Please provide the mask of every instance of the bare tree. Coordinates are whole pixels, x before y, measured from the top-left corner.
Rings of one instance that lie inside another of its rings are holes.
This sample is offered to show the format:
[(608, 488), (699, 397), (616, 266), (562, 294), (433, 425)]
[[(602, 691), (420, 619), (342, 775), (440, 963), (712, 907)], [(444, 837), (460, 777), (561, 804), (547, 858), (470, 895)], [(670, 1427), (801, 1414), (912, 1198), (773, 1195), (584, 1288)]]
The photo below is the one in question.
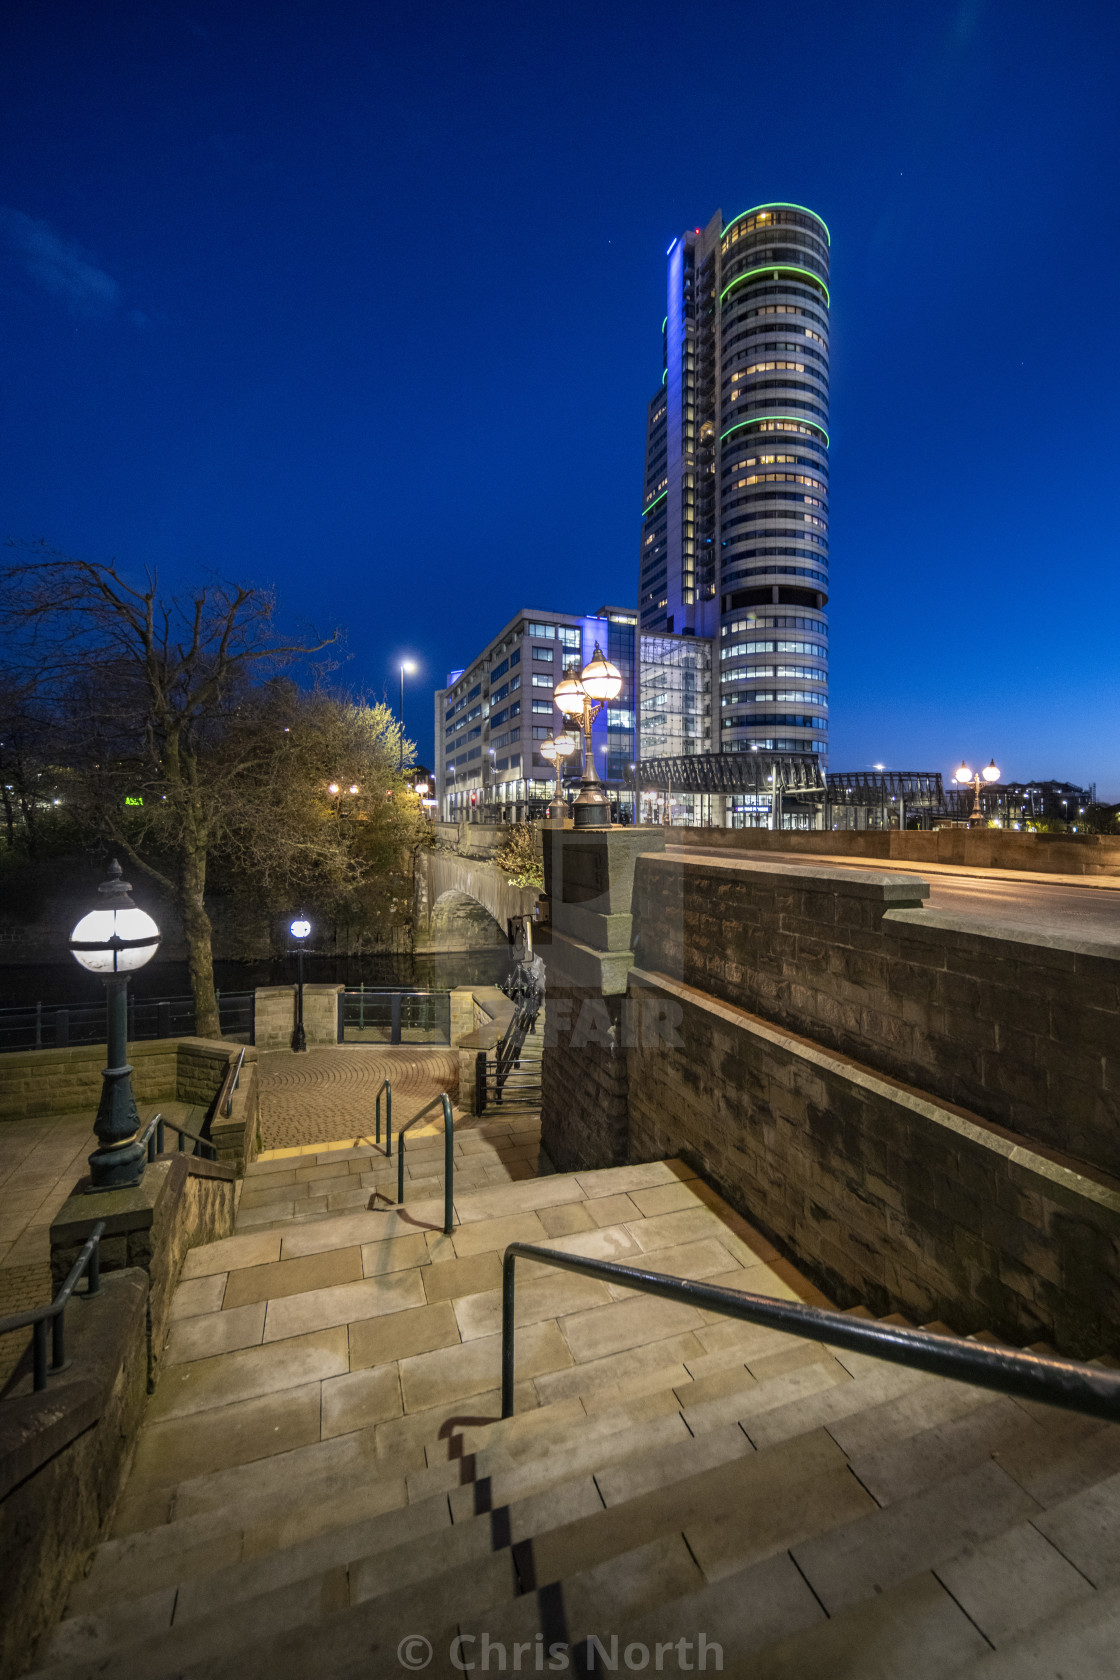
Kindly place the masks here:
[(40, 727), (51, 728), (81, 817), (169, 894), (182, 924), (199, 1034), (220, 1037), (206, 892), (210, 855), (245, 826), (247, 791), (275, 766), (278, 744), (261, 725), (270, 715), (254, 690), (302, 657), (319, 653), (337, 639), (332, 635), (303, 642), (278, 639), (273, 632), (274, 597), (250, 585), (214, 581), (182, 598), (160, 595), (157, 573), (148, 572), (142, 585), (131, 584), (113, 563), (77, 559), (37, 543), (4, 569), (0, 628), (5, 633), (4, 662), (10, 684), (21, 685)]

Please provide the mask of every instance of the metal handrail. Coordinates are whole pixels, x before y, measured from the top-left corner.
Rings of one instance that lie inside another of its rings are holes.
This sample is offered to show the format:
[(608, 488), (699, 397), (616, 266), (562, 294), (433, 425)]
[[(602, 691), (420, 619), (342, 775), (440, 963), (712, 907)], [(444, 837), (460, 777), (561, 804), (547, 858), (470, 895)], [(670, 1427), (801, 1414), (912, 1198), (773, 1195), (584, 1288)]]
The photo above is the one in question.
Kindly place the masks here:
[(246, 1047), (242, 1046), (235, 1061), (228, 1064), (215, 1107), (215, 1113), (224, 1115), (227, 1119), (232, 1116), (234, 1092), (238, 1089)]
[(445, 1155), (444, 1170), (445, 1179), (444, 1196), (444, 1233), (450, 1235), (453, 1229), (454, 1171), (454, 1128), (451, 1102), (446, 1093), (441, 1093), (398, 1131), (398, 1178), (397, 1201), (400, 1206), (404, 1201), (404, 1139), (406, 1132), (435, 1107), (438, 1103), (442, 1103), (444, 1120)]
[(665, 1298), (684, 1302), (740, 1320), (791, 1333), (976, 1386), (1120, 1422), (1120, 1373), (1064, 1358), (980, 1343), (942, 1334), (851, 1317), (846, 1314), (700, 1282), (678, 1279), (613, 1262), (591, 1259), (517, 1241), (506, 1247), (503, 1266), (502, 1332), (502, 1416), (514, 1415), (515, 1286), (514, 1269), (517, 1258), (529, 1259)]
[(541, 993), (533, 989), (518, 1004), (505, 1033), (495, 1046), (495, 1056), (492, 1062), (485, 1061), (484, 1053), (480, 1051), (476, 1066), (476, 1111), (481, 1114), (487, 1106), (486, 1078), (489, 1071), (493, 1070), (495, 1102), (501, 1103), (503, 1089), (509, 1079), (511, 1070), (518, 1065), (526, 1036), (534, 1029), (541, 1002)]
[(381, 1130), (381, 1093), (385, 1093), (386, 1136), (386, 1157), (391, 1160), (392, 1154), (391, 1086), (389, 1079), (384, 1079), (376, 1094), (375, 1101), (375, 1143), (380, 1144)]
[(154, 1162), (157, 1156), (164, 1154), (165, 1128), (169, 1128), (179, 1135), (178, 1152), (184, 1152), (183, 1139), (188, 1138), (197, 1145), (202, 1158), (216, 1162), (218, 1158), (217, 1148), (211, 1141), (166, 1118), (157, 1112), (150, 1119), (138, 1138), (139, 1145), (147, 1147), (147, 1159), (149, 1163)]
[(66, 1367), (65, 1346), (65, 1308), (81, 1276), (88, 1268), (89, 1278), (84, 1297), (99, 1294), (100, 1280), (99, 1243), (105, 1228), (105, 1220), (98, 1220), (93, 1227), (58, 1294), (49, 1305), (0, 1320), (0, 1335), (29, 1326), (33, 1326), (33, 1389), (41, 1392), (47, 1385), (46, 1329), (49, 1321), (52, 1327), (52, 1353), (50, 1371), (55, 1374)]

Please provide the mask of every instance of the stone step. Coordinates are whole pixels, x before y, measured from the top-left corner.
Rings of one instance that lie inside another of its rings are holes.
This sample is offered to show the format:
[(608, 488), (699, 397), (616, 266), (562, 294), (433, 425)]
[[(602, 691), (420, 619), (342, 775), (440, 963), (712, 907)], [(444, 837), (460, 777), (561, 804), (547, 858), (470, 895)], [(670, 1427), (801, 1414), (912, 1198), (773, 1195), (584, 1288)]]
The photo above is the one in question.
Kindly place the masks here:
[[(409, 1584), (418, 1572), (450, 1567), (576, 1520), (574, 1553), (585, 1560), (595, 1548), (578, 1519), (599, 1513), (602, 1507), (624, 1506), (613, 1544), (622, 1544), (660, 1512), (661, 1522), (670, 1530), (685, 1520), (690, 1482), (711, 1471), (691, 1500), (699, 1515), (708, 1508), (753, 1449), (743, 1432), (733, 1425), (698, 1438), (674, 1438), (664, 1425), (681, 1421), (665, 1413), (654, 1425), (613, 1443), (625, 1448), (612, 1468), (609, 1438), (571, 1440), (579, 1424), (567, 1426), (568, 1446), (543, 1458), (536, 1456), (478, 1478), (450, 1493), (421, 1499), (399, 1514), (325, 1532), (304, 1543), (236, 1562), (223, 1559), (221, 1571), (182, 1582), (174, 1605), (175, 1627), (224, 1605), (254, 1597), (287, 1580), (306, 1595), (307, 1576), (322, 1577), (324, 1593), (329, 1572), (346, 1566), (350, 1582), (369, 1574), (375, 1583), (359, 1589), (372, 1595)], [(50, 1653), (57, 1658), (112, 1650), (162, 1618), (166, 1627), (172, 1608), (166, 1589), (137, 1600), (130, 1562), (144, 1557), (143, 1580), (158, 1588), (174, 1575), (176, 1555), (134, 1542), (129, 1547), (110, 1547), (71, 1602), (70, 1610), (101, 1605), (101, 1615), (70, 1616), (58, 1631)], [(105, 1586), (130, 1574), (134, 1590), (120, 1613), (104, 1611)], [(535, 1444), (526, 1424), (518, 1436), (512, 1419), (504, 1446)], [(196, 1525), (188, 1563), (203, 1564), (206, 1554)], [(819, 1438), (838, 1467), (844, 1461), (833, 1442)], [(906, 1427), (920, 1426), (924, 1414), (910, 1405)], [(599, 1552), (604, 1552), (604, 1523), (595, 1524)], [(796, 1476), (787, 1468), (783, 1474), (787, 1486)], [(456, 1532), (445, 1533), (450, 1515)], [(414, 1537), (402, 1544), (402, 1528)]]

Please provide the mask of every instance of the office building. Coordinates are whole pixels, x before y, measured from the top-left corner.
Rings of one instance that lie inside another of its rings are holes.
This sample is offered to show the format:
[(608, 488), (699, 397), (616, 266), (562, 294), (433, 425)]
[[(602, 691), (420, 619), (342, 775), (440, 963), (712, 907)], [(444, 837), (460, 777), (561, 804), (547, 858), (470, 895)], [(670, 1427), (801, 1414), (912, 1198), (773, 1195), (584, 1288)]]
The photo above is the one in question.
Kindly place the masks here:
[[(709, 740), (694, 751), (827, 755), (828, 642), (829, 231), (819, 216), (799, 206), (774, 202), (684, 233), (669, 246), (667, 314), (662, 325), (662, 380), (648, 407), (638, 598), (642, 657), (661, 664), (672, 638), (692, 638), (710, 645), (711, 709)], [(646, 729), (647, 704), (642, 698), (642, 762), (663, 753)], [(688, 733), (683, 716), (675, 735)]]
[[(622, 673), (623, 685), (617, 700), (603, 708), (592, 729), (597, 771), (613, 797), (618, 814), (632, 811), (636, 692), (636, 612), (631, 608), (603, 607), (594, 615), (575, 615), (527, 607), (520, 610), (470, 664), (448, 674), (447, 686), (435, 695), (435, 797), (443, 820), (521, 820), (542, 815), (555, 789), (554, 770), (540, 752), (540, 744), (563, 728), (564, 719), (553, 703), (553, 688), (570, 663), (579, 670), (591, 659), (596, 643)], [(577, 784), (582, 766), (579, 753), (567, 761), (567, 781)]]

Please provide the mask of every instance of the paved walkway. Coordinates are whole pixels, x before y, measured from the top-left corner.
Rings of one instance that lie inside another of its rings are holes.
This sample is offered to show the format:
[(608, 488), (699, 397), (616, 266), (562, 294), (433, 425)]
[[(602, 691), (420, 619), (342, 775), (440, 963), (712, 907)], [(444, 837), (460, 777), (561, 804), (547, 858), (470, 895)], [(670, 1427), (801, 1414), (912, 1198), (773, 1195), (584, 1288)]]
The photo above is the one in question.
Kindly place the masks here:
[(286, 1050), (262, 1053), (259, 1059), (261, 1086), (261, 1130), (263, 1151), (321, 1148), (326, 1145), (352, 1146), (373, 1137), (376, 1094), (383, 1080), (391, 1080), (394, 1131), (444, 1091), (457, 1091), (458, 1052), (444, 1048), (430, 1049), (406, 1046), (341, 1045), (296, 1054)]

